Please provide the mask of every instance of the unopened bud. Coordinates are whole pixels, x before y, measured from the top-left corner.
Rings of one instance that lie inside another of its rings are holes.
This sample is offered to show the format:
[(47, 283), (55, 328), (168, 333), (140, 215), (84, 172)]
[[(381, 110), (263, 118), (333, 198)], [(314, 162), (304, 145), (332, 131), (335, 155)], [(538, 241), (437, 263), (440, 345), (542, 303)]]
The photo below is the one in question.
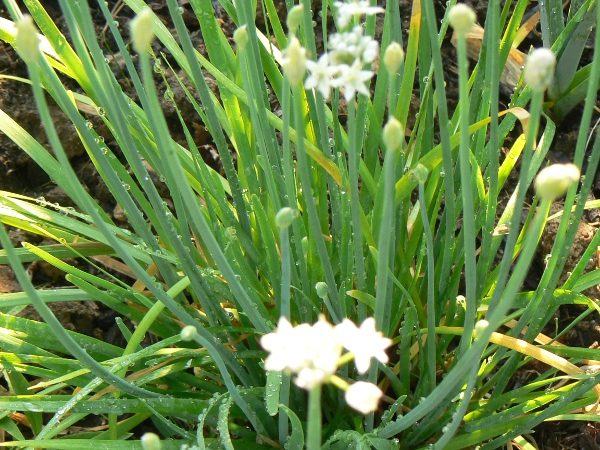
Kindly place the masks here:
[(324, 282), (321, 281), (316, 283), (315, 287), (317, 294), (318, 297), (322, 299), (326, 299), (328, 294), (328, 285)]
[(544, 48), (537, 48), (528, 57), (525, 65), (523, 77), (526, 83), (535, 91), (545, 91), (551, 83), (553, 79), (556, 63), (556, 58), (554, 54), (551, 50)]
[(485, 329), (489, 326), (489, 322), (486, 320), (478, 320), (480, 321), (476, 322), (473, 334), (475, 338), (479, 337)]
[(283, 70), (291, 85), (295, 86), (302, 82), (306, 69), (306, 49), (302, 47), (299, 41), (296, 37), (292, 37), (289, 41), (288, 46), (285, 51), (281, 64)]
[(299, 213), (298, 211), (289, 207), (282, 207), (277, 213), (275, 217), (275, 222), (278, 228), (282, 229), (286, 229), (290, 226), (294, 219), (298, 217)]
[(242, 25), (235, 30), (233, 34), (233, 38), (238, 50), (243, 49), (246, 47), (248, 40), (248, 34), (247, 27), (246, 25)]
[(309, 248), (308, 240), (307, 236), (305, 236), (301, 239), (301, 243), (302, 251), (305, 257), (308, 253), (308, 246)]
[(383, 61), (388, 74), (393, 75), (397, 73), (401, 66), (404, 60), (405, 55), (404, 51), (399, 43), (395, 42), (391, 42), (387, 47), (384, 53)]
[(15, 23), (16, 29), (15, 47), (20, 56), (26, 63), (34, 61), (40, 53), (39, 48), (39, 39), (37, 30), (30, 15), (25, 15)]
[(161, 450), (162, 446), (160, 439), (155, 433), (148, 432), (141, 436), (141, 445), (144, 450)]
[(382, 137), (385, 146), (388, 151), (394, 151), (400, 148), (404, 141), (404, 128), (400, 122), (394, 117), (390, 117), (387, 122), (383, 129), (383, 133)]
[(419, 184), (424, 184), (427, 180), (429, 173), (429, 171), (427, 167), (420, 163), (419, 163), (412, 169), (411, 173)]
[(155, 35), (154, 30), (154, 20), (153, 13), (150, 7), (145, 7), (130, 21), (130, 30), (133, 47), (137, 53), (144, 53), (149, 51)]
[(196, 327), (190, 325), (183, 327), (180, 333), (180, 336), (183, 341), (192, 341), (197, 336), (197, 332)]
[(537, 194), (541, 199), (552, 201), (564, 195), (570, 186), (578, 182), (580, 176), (580, 172), (577, 166), (573, 164), (553, 164), (541, 170), (538, 174), (535, 180), (535, 189)]
[(294, 34), (300, 26), (303, 19), (304, 9), (303, 5), (299, 4), (291, 8), (287, 16), (287, 26), (290, 33)]
[(463, 3), (458, 3), (449, 10), (448, 15), (448, 20), (455, 32), (459, 35), (466, 35), (472, 28), (476, 21), (476, 15), (471, 7)]

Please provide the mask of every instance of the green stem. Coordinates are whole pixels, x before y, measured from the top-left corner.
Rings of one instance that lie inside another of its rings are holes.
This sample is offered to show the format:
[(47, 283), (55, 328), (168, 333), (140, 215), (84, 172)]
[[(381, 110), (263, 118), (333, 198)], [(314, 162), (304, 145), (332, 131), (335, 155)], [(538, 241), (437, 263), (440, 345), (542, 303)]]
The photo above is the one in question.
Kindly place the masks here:
[[(280, 316), (284, 316), (291, 321), (290, 294), (291, 272), (290, 250), (289, 235), (289, 229), (286, 227), (280, 230), (281, 267), (281, 283)], [(290, 385), (290, 376), (286, 374), (282, 374), (281, 385), (279, 399), (280, 403), (287, 407), (289, 405)], [(280, 410), (278, 421), (279, 442), (286, 442), (288, 435), (288, 417), (286, 413)]]
[(306, 443), (307, 450), (319, 450), (321, 447), (322, 420), (321, 415), (321, 385), (318, 385), (309, 391), (308, 410), (307, 438)]
[(425, 239), (427, 255), (427, 329), (426, 354), (429, 386), (428, 387), (429, 391), (433, 390), (436, 384), (436, 336), (435, 332), (436, 320), (435, 308), (434, 275), (435, 268), (433, 235), (431, 231), (430, 224), (427, 214), (427, 204), (425, 194), (424, 184), (419, 182), (419, 204)]
[(459, 354), (463, 353), (470, 345), (476, 317), (477, 305), (476, 291), (477, 287), (476, 272), (476, 239), (473, 195), (472, 186), (474, 177), (470, 162), (469, 135), (468, 131), (469, 125), (469, 114), (468, 69), (466, 42), (466, 35), (461, 33), (458, 37), (459, 94), (460, 106), (460, 132), (459, 161), (463, 207), (463, 232), (465, 267), (464, 271), (466, 291), (465, 289), (466, 307), (464, 326), (465, 332), (461, 341)]

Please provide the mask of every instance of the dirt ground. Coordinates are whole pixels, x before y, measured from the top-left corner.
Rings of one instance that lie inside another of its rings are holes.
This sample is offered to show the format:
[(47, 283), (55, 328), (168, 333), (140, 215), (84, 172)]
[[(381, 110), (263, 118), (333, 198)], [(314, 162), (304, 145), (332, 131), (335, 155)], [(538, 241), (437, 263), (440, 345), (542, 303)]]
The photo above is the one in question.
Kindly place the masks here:
[[(67, 197), (22, 151), (5, 136), (0, 134), (0, 189), (43, 198), (50, 202), (71, 206)], [(71, 162), (85, 185), (105, 211), (112, 214), (116, 222), (124, 225), (123, 216), (89, 160), (71, 124), (57, 107), (51, 106), (58, 132), (69, 153)], [(51, 304), (56, 314), (67, 327), (120, 344), (112, 312), (90, 302)], [(534, 436), (541, 449), (589, 449), (600, 448), (600, 426), (593, 423), (558, 422), (540, 426)], [(0, 80), (0, 107), (44, 145), (47, 141), (28, 85), (10, 80)], [(175, 100), (182, 111), (187, 124), (194, 132), (194, 137), (205, 158), (213, 167), (220, 169), (220, 164), (209, 135), (198, 122), (195, 112), (176, 82), (171, 82)], [(565, 162), (571, 159), (577, 134), (578, 121), (582, 108), (576, 108), (560, 125), (548, 158), (552, 161)], [(586, 214), (578, 232), (565, 272), (571, 270), (600, 224), (600, 213), (593, 210)], [(567, 338), (571, 344), (586, 347), (597, 346), (600, 341), (600, 326), (596, 321), (591, 320), (581, 323)], [(63, 276), (47, 264), (35, 263), (29, 266), (29, 273), (38, 286), (61, 286), (66, 284)], [(26, 69), (10, 46), (0, 43), (0, 73), (27, 77)], [(534, 287), (544, 268), (544, 257), (550, 251), (556, 230), (556, 223), (550, 223), (544, 235), (536, 262), (531, 271), (529, 283)], [(105, 28), (103, 17), (99, 10), (94, 10), (93, 15), (97, 22), (98, 35), (115, 70), (120, 71), (121, 62), (115, 46)], [(184, 136), (173, 106), (165, 101), (163, 107), (175, 139), (185, 144)], [(0, 266), (0, 293), (20, 291), (9, 267)], [(195, 45), (202, 51), (203, 45), (199, 27), (184, 0), (184, 18), (191, 32)], [(451, 63), (446, 74), (450, 108), (457, 103), (457, 79)], [(42, 2), (62, 30), (66, 28), (56, 0)], [(132, 14), (125, 8), (117, 9), (114, 16), (125, 31)], [(480, 23), (484, 23), (488, 1), (466, 1), (476, 9)], [(11, 236), (15, 244), (26, 240), (40, 243), (40, 238), (11, 229)], [(408, 28), (411, 0), (400, 0), (404, 33)], [(163, 1), (151, 1), (152, 9), (168, 23), (168, 11)], [(579, 312), (565, 308), (556, 319), (559, 325), (568, 323)], [(443, 50), (447, 61), (455, 61), (454, 49), (447, 38)], [(224, 14), (217, 12), (221, 17), (223, 27), (232, 33), (234, 27)], [(535, 32), (526, 43), (541, 46), (541, 36)], [(135, 98), (134, 92), (127, 79), (121, 79), (122, 87)], [(443, 12), (447, 2), (437, 0), (438, 18)], [(597, 175), (593, 194), (600, 197), (600, 179)], [(36, 320), (36, 313), (28, 308), (21, 313)], [(115, 146), (107, 132), (104, 140), (113, 151)], [(90, 117), (97, 129), (103, 129), (99, 118)], [(586, 293), (597, 300), (599, 292), (594, 288)], [(4, 8), (0, 6), (0, 17), (9, 17)], [(585, 54), (589, 61), (593, 49), (587, 49)], [(117, 0), (108, 0), (109, 7), (115, 7)], [(162, 93), (166, 87), (157, 79)], [(521, 48), (525, 53), (529, 48)], [(168, 197), (166, 189), (162, 193)]]

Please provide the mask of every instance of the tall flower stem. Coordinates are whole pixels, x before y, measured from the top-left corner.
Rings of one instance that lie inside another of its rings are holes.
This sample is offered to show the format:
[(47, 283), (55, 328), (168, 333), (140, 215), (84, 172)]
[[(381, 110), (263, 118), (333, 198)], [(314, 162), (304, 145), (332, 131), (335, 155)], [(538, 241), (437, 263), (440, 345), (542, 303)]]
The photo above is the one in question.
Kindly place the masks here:
[(322, 430), (321, 415), (321, 385), (317, 385), (309, 391), (308, 408), (308, 414), (307, 435), (306, 446), (307, 450), (317, 450), (321, 448), (321, 434)]

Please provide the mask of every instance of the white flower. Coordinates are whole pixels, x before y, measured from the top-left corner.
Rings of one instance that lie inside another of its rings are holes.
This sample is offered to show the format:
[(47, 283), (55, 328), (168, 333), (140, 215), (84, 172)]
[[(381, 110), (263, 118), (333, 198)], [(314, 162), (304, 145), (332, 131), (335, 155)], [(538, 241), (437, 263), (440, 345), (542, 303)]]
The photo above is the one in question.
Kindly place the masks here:
[(287, 47), (284, 52), (281, 64), (284, 73), (292, 86), (299, 84), (303, 80), (306, 69), (306, 49), (302, 47), (300, 43), (296, 37), (292, 37)]
[(328, 54), (324, 53), (317, 62), (311, 61), (306, 61), (306, 66), (310, 74), (305, 82), (305, 89), (317, 89), (327, 101), (329, 97), (330, 93), (335, 78), (339, 72), (339, 66), (330, 64)]
[(376, 410), (379, 401), (383, 394), (381, 390), (376, 385), (367, 382), (359, 381), (350, 386), (345, 393), (345, 400), (351, 407), (364, 414), (367, 414)]
[(385, 349), (391, 345), (391, 339), (384, 337), (381, 332), (376, 331), (374, 318), (368, 318), (358, 327), (351, 321), (346, 319), (335, 327), (337, 338), (343, 347), (353, 353), (356, 367), (360, 374), (364, 374), (369, 368), (372, 357), (383, 363), (387, 363), (388, 359)]
[(551, 50), (544, 48), (539, 48), (534, 50), (528, 57), (525, 66), (523, 74), (525, 82), (534, 90), (539, 91), (543, 91), (548, 88), (552, 81), (556, 64), (556, 58), (554, 54)]
[(363, 15), (372, 15), (385, 12), (383, 8), (376, 6), (370, 6), (368, 0), (350, 0), (350, 2), (346, 3), (337, 0), (334, 4), (337, 12), (336, 21), (339, 28), (345, 28), (350, 22), (353, 17), (359, 17)]
[(308, 355), (302, 342), (310, 335), (310, 325), (304, 324), (294, 327), (290, 323), (285, 317), (281, 317), (275, 332), (264, 335), (261, 339), (261, 344), (265, 350), (270, 352), (265, 361), (265, 369), (275, 371), (289, 370), (294, 372), (300, 370), (307, 365), (309, 360)]
[(357, 61), (351, 66), (345, 66), (340, 69), (341, 76), (335, 81), (335, 86), (339, 87), (343, 90), (346, 101), (350, 101), (357, 92), (367, 96), (370, 95), (369, 89), (365, 83), (373, 77), (374, 73), (371, 71), (362, 70), (361, 64)]
[(300, 343), (307, 355), (308, 362), (302, 370), (298, 371), (298, 376), (294, 382), (299, 386), (308, 389), (327, 380), (330, 375), (334, 374), (337, 369), (342, 350), (342, 346), (337, 339), (334, 327), (329, 324), (322, 315), (318, 321), (311, 327), (308, 335), (304, 341)]
[(537, 194), (540, 198), (552, 201), (564, 195), (569, 187), (580, 179), (580, 172), (578, 167), (573, 164), (553, 164), (541, 170), (535, 180), (535, 189)]
[(316, 386), (324, 383), (328, 378), (332, 374), (317, 368), (303, 368), (298, 374), (294, 381), (296, 385), (304, 389), (309, 390)]
[(379, 46), (378, 42), (369, 36), (364, 36), (362, 26), (356, 26), (351, 31), (340, 33), (335, 33), (331, 35), (328, 41), (328, 46), (330, 50), (330, 54), (329, 61), (335, 65), (340, 64), (346, 64), (350, 65), (356, 61), (363, 63), (370, 63), (374, 61), (378, 54)]
[(276, 331), (261, 337), (261, 345), (270, 352), (265, 361), (265, 369), (276, 371), (287, 370), (298, 375), (295, 381), (298, 386), (308, 389), (326, 381), (337, 369), (343, 346), (337, 341), (334, 328), (322, 316), (315, 325), (303, 324), (294, 327), (283, 316), (279, 321)]

